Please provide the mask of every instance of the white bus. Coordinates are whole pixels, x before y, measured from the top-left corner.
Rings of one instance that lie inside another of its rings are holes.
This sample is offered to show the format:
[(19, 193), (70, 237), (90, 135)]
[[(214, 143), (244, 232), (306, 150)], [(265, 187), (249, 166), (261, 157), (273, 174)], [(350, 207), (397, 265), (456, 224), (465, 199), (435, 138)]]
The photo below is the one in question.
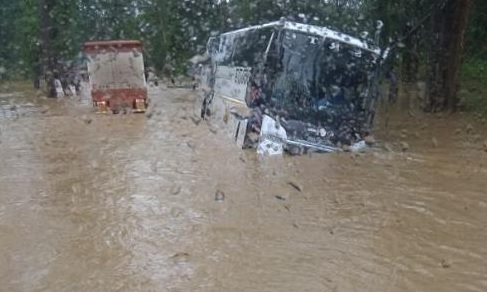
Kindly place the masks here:
[(378, 93), (377, 87), (378, 69), (381, 57), (381, 50), (377, 47), (357, 38), (323, 27), (282, 20), (229, 32), (210, 38), (207, 45), (207, 53), (211, 58), (211, 64), (204, 68), (202, 78), (207, 93), (201, 101), (201, 117), (215, 121), (222, 125), (240, 147), (256, 147), (258, 151), (273, 154), (288, 150), (292, 153), (302, 153), (302, 149), (311, 149), (328, 152), (339, 150), (341, 145), (352, 145), (361, 141), (371, 130), (375, 109), (375, 103)]

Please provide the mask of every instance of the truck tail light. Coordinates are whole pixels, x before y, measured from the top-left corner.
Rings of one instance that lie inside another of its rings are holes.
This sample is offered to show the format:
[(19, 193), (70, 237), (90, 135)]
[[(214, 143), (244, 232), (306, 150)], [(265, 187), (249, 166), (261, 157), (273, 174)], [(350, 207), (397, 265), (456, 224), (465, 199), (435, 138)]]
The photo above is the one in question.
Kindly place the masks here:
[(135, 99), (135, 109), (138, 111), (144, 111), (146, 109), (145, 100), (143, 99)]
[(106, 113), (107, 111), (107, 105), (106, 101), (98, 101), (97, 103), (96, 101), (97, 112), (100, 113)]

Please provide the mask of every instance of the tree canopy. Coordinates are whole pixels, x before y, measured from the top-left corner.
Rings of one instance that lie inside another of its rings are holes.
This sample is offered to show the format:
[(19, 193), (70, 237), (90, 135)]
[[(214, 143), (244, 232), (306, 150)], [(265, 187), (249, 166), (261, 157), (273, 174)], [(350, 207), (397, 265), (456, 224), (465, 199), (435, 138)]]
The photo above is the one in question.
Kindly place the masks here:
[[(306, 0), (299, 1), (279, 0), (226, 0), (78, 0), (72, 1), (50, 0), (0, 0), (0, 65), (11, 75), (34, 77), (60, 61), (71, 60), (79, 56), (82, 44), (90, 40), (123, 39), (138, 39), (144, 43), (147, 64), (160, 72), (168, 68), (182, 69), (187, 59), (197, 53), (203, 53), (208, 36), (221, 32), (278, 19), (283, 16), (302, 22), (328, 26), (355, 35), (365, 31), (373, 34), (377, 20), (384, 21), (384, 32), (381, 37), (382, 44), (386, 45), (393, 41), (398, 42), (391, 61), (400, 70), (403, 80), (410, 82), (416, 80), (421, 68), (430, 68), (423, 70), (429, 76), (432, 86), (431, 95), (443, 100), (432, 99), (431, 109), (454, 108), (456, 88), (449, 88), (449, 83), (455, 82), (461, 57), (474, 58), (487, 58), (487, 2), (468, 0), (410, 0), (400, 1), (378, 0)], [(467, 47), (463, 48), (464, 41)]]

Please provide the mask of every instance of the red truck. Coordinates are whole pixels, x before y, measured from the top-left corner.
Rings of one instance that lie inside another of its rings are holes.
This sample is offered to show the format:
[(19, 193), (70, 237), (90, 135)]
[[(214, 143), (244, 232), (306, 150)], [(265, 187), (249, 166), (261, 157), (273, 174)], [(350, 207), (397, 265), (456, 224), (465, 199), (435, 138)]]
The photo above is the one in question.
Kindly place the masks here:
[(148, 103), (148, 96), (144, 65), (142, 46), (141, 42), (134, 40), (112, 40), (110, 41), (96, 41), (86, 42), (83, 47), (83, 52), (88, 59), (87, 68), (91, 94), (93, 105), (99, 113), (105, 113), (109, 112), (116, 113), (129, 110), (136, 112), (143, 112), (147, 109)]

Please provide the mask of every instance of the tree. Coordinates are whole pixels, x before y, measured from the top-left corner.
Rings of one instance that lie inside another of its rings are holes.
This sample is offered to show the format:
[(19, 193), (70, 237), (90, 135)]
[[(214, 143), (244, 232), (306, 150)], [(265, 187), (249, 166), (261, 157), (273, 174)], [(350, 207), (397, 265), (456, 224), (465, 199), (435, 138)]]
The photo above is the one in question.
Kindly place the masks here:
[(54, 85), (54, 80), (56, 72), (57, 62), (56, 54), (53, 49), (53, 44), (57, 36), (57, 31), (54, 25), (54, 20), (52, 12), (56, 3), (56, 0), (38, 0), (38, 7), (40, 30), (40, 59), (41, 71), (46, 83), (46, 90), (49, 97), (56, 97), (56, 91)]
[(381, 20), (385, 23), (382, 44), (391, 39), (400, 40), (403, 45), (394, 51), (401, 68), (403, 81), (414, 82), (421, 68), (419, 64), (426, 64), (430, 88), (427, 110), (434, 111), (456, 108), (458, 101), (456, 95), (458, 80), (458, 70), (465, 41), (467, 43), (469, 56), (485, 56), (487, 49), (486, 1), (476, 1), (470, 25), (467, 20), (474, 0), (407, 0), (401, 1), (379, 0), (304, 0), (300, 1), (274, 0), (247, 1), (241, 0), (224, 1), (214, 0), (81, 0), (71, 1), (49, 0), (22, 0), (14, 1), (0, 0), (0, 36), (3, 44), (0, 48), (0, 67), (5, 67), (9, 72), (25, 76), (40, 75), (50, 76), (58, 70), (58, 60), (72, 60), (79, 52), (84, 41), (102, 39), (139, 39), (144, 43), (147, 64), (161, 71), (165, 68), (177, 68), (182, 72), (187, 59), (193, 54), (202, 52), (210, 35), (215, 33), (276, 20), (283, 16), (297, 21), (327, 26), (358, 37), (365, 29), (372, 38), (376, 20)]
[(38, 48), (37, 43), (38, 27), (37, 8), (34, 0), (22, 0), (16, 1), (0, 0), (0, 37), (2, 44), (0, 47), (0, 66), (6, 70), (8, 74), (13, 76), (18, 75), (29, 78), (32, 71), (33, 65), (37, 59), (37, 52)]
[(14, 49), (15, 43), (14, 41), (15, 37), (15, 30), (13, 25), (16, 17), (18, 17), (20, 13), (18, 3), (14, 1), (2, 0), (0, 2), (0, 38), (2, 41), (3, 46), (0, 46), (0, 67), (2, 67), (8, 71), (12, 68), (12, 63), (16, 58), (12, 55), (16, 53)]
[(457, 95), (459, 84), (459, 69), (461, 64), (466, 30), (468, 21), (468, 16), (474, 0), (453, 0), (451, 1), (446, 1), (445, 5), (436, 10), (431, 18), (430, 27), (431, 34), (429, 52), (430, 60), (429, 58), (428, 86), (429, 90), (427, 106), (428, 111), (456, 110), (459, 103), (458, 95)]
[(466, 42), (465, 42), (467, 53), (467, 57), (472, 58), (487, 60), (487, 1), (475, 1), (471, 12), (470, 19), (466, 35)]

